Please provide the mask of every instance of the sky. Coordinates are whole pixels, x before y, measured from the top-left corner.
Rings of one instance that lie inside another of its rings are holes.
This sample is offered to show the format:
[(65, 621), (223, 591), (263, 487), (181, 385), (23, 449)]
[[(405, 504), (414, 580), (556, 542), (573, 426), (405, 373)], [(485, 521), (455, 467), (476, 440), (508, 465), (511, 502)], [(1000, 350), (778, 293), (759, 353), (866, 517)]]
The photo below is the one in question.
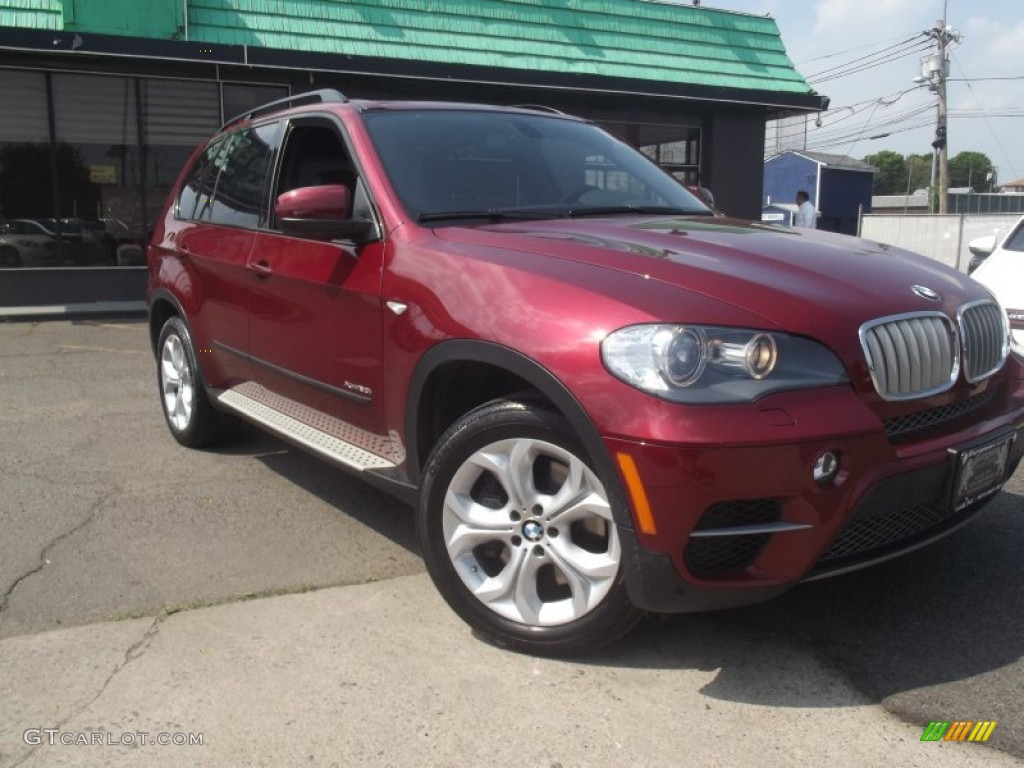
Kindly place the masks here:
[[(947, 86), (949, 111), (948, 144), (950, 158), (961, 151), (985, 152), (997, 169), (1000, 183), (1024, 178), (1024, 10), (1024, 0), (702, 0), (702, 6), (774, 17), (790, 58), (816, 91), (831, 98), (829, 112), (821, 114), (822, 128), (809, 124), (807, 148), (859, 158), (883, 150), (917, 154), (933, 152), (936, 96), (911, 81), (919, 74), (928, 39), (920, 33), (937, 25), (946, 8), (946, 24), (962, 34), (962, 41), (951, 49), (951, 69)], [(857, 68), (888, 57), (894, 59), (846, 76), (844, 64)]]

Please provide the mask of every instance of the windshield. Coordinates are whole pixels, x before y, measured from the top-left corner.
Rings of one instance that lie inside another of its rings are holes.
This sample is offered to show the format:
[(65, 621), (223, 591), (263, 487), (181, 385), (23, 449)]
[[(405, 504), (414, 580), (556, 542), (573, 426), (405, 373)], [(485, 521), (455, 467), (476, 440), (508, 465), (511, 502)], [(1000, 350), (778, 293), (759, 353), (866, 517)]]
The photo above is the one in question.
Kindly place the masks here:
[(615, 214), (636, 212), (708, 215), (712, 212), (686, 189), (641, 154), (591, 124), (551, 116), (452, 109), (371, 112), (364, 115), (365, 124), (393, 186), (408, 214), (421, 221), (479, 216), (491, 219)]

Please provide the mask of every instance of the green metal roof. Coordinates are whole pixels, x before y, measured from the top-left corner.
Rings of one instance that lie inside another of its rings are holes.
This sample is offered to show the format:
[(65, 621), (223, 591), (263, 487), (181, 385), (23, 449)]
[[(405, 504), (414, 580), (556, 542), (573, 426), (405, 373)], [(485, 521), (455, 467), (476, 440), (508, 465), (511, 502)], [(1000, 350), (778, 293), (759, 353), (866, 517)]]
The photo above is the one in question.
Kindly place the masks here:
[(61, 30), (63, 26), (63, 0), (0, 0), (0, 26), (5, 26), (49, 30)]
[[(526, 70), (563, 75), (591, 75), (719, 88), (735, 88), (782, 94), (813, 94), (786, 54), (776, 22), (772, 18), (649, 0), (282, 0), (188, 0), (188, 41), (419, 62)], [(63, 6), (85, 5), (79, 0), (0, 0), (0, 25), (53, 29)], [(124, 18), (129, 8), (139, 5), (181, 7), (179, 0), (88, 0), (91, 17)], [(155, 37), (151, 28), (121, 32), (96, 26), (81, 14), (65, 29)], [(64, 20), (75, 18), (65, 7)]]
[(453, 2), (434, 2), (419, 0), (305, 0), (297, 3), (278, 0), (190, 0), (189, 38), (201, 41), (385, 58), (605, 76), (796, 93), (811, 91), (790, 62), (773, 19), (702, 8), (636, 0), (464, 0)]

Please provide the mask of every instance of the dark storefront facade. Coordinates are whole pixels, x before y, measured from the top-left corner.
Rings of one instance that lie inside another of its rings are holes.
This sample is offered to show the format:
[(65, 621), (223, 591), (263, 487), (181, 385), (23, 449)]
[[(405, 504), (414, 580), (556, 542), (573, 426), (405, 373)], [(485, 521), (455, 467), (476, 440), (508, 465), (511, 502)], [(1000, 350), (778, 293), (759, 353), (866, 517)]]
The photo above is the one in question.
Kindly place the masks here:
[(486, 0), (445, 4), (390, 0), (292, 0), (0, 0), (0, 66), (6, 98), (0, 121), (0, 308), (82, 306), (98, 302), (138, 302), (144, 280), (143, 243), (172, 182), (191, 151), (230, 117), (266, 101), (316, 88), (335, 87), (352, 97), (418, 99), (542, 105), (591, 118), (641, 150), (685, 184), (711, 187), (722, 210), (741, 217), (759, 218), (765, 120), (786, 114), (822, 109), (825, 100), (812, 92), (788, 60), (773, 19), (642, 0)]

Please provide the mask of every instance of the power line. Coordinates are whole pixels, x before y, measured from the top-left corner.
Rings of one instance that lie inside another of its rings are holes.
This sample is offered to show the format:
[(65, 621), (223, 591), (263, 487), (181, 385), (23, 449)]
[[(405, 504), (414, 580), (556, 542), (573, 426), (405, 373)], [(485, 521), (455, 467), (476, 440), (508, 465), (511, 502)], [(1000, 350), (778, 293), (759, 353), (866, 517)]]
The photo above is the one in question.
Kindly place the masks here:
[(872, 43), (867, 43), (844, 50), (823, 55), (804, 60), (800, 62), (796, 62), (796, 66), (799, 66), (816, 61), (832, 58), (866, 48), (877, 46), (897, 40), (901, 40), (907, 37), (908, 33)]
[(1009, 81), (1024, 80), (1024, 76), (989, 76), (991, 77), (963, 78), (947, 78), (947, 82), (963, 82), (967, 83), (983, 81)]
[[(868, 109), (876, 106), (889, 107), (893, 105), (908, 93), (919, 90), (919, 86), (914, 86), (897, 93), (831, 109), (819, 116), (820, 126), (808, 129), (805, 118), (799, 125), (793, 125), (792, 129), (785, 130), (780, 120), (774, 135), (775, 142), (807, 133), (815, 139), (836, 135), (846, 135), (853, 136), (860, 132), (859, 127), (854, 127), (851, 132), (840, 134), (841, 131), (850, 131), (844, 127), (837, 127), (838, 124), (859, 116)], [(914, 117), (930, 109), (929, 105), (918, 105), (897, 112), (885, 114), (882, 122), (870, 124), (872, 129), (883, 128)]]
[[(935, 123), (931, 118), (926, 121), (922, 121), (918, 123), (908, 125), (902, 128), (894, 129), (874, 138), (884, 138), (892, 135), (911, 131), (931, 126)], [(811, 151), (816, 151), (844, 145), (849, 143), (850, 138), (840, 138), (819, 143), (817, 142), (813, 143), (809, 142), (806, 148)]]
[(872, 52), (826, 68), (808, 76), (813, 78), (837, 69), (842, 69), (887, 53), (901, 49), (908, 45), (918, 41), (919, 34), (904, 39), (894, 45), (886, 46), (878, 50)]
[(986, 122), (986, 124), (996, 144), (1002, 153), (1007, 164), (1011, 172), (1012, 176), (1018, 176), (1017, 172), (1009, 158), (1010, 156), (1003, 146), (991, 123), (979, 98), (971, 85), (971, 81), (967, 78), (957, 58), (951, 57), (956, 65), (960, 74), (965, 76), (964, 80), (971, 94), (978, 106), (979, 111)]
[(919, 40), (912, 38), (898, 45), (822, 70), (806, 77), (809, 83), (818, 83), (825, 82), (854, 74), (913, 55), (920, 53), (929, 47), (929, 43), (925, 40)]
[(1024, 117), (1024, 108), (1006, 108), (1005, 110), (997, 112), (987, 112), (982, 110), (970, 109), (960, 109), (950, 110), (949, 115), (952, 118), (970, 119), (971, 118), (1015, 118)]

